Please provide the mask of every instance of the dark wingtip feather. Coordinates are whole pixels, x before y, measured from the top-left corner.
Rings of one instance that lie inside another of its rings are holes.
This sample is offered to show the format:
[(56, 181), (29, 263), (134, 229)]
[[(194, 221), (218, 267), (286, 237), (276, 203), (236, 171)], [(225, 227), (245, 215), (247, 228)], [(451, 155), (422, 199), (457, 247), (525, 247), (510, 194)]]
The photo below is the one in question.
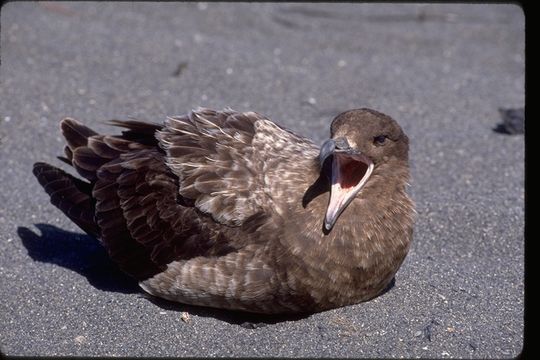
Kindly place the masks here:
[(94, 211), (94, 206), (93, 201), (90, 195), (91, 191), (91, 185), (83, 181), (72, 176), (60, 169), (46, 163), (38, 162), (33, 165), (33, 173), (36, 177), (38, 181), (50, 197), (50, 201), (83, 230), (89, 234), (95, 236), (99, 235), (99, 229), (93, 218)]
[(147, 122), (135, 120), (125, 120), (111, 119), (104, 122), (107, 124), (113, 126), (125, 128), (140, 133), (152, 133), (163, 128), (163, 125), (157, 124), (158, 123)]
[(57, 160), (58, 159), (67, 164), (71, 166), (73, 165), (71, 160), (69, 158), (61, 156), (57, 156)]
[(55, 172), (60, 170), (46, 163), (40, 162), (36, 162), (33, 166), (33, 173), (38, 180), (41, 185), (44, 186), (51, 181), (53, 176), (51, 174)]
[(45, 167), (50, 165), (47, 164), (42, 162), (37, 162), (33, 164), (33, 168), (32, 171), (34, 175), (38, 180), (39, 182), (40, 176)]
[(97, 135), (97, 133), (85, 126), (80, 123), (76, 120), (68, 117), (63, 119), (60, 124), (60, 127), (63, 135), (68, 143), (68, 145), (72, 150), (79, 147), (87, 145), (88, 137), (95, 135)]
[(65, 146), (64, 149), (65, 158), (69, 160), (69, 163), (71, 166), (73, 158), (73, 153), (69, 146)]
[(138, 143), (149, 146), (156, 146), (158, 142), (155, 136), (156, 132), (162, 129), (163, 125), (152, 123), (134, 120), (121, 120), (114, 119), (106, 121), (106, 123), (113, 126), (121, 127), (128, 130), (122, 131), (122, 138), (126, 140)]

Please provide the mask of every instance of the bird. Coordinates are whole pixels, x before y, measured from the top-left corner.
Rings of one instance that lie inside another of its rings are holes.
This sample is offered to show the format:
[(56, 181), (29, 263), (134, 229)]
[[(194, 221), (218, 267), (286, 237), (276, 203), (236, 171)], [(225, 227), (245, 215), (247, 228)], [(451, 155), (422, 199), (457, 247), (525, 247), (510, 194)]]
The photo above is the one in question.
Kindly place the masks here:
[(330, 124), (330, 136), (320, 146), (254, 111), (240, 112), (227, 108), (219, 110), (200, 107), (183, 115), (167, 117), (161, 124), (132, 120), (109, 120), (108, 124), (121, 128), (121, 133), (114, 135), (99, 134), (73, 118), (64, 118), (59, 125), (67, 144), (60, 159), (76, 170), (77, 176), (43, 162), (34, 163), (33, 173), (55, 206), (84, 231), (99, 240), (118, 267), (136, 280), (141, 288), (151, 296), (185, 304), (264, 314), (314, 313), (359, 303), (375, 298), (389, 286), (408, 253), (412, 239), (416, 210), (409, 194), (409, 139), (397, 122), (389, 116), (368, 108), (352, 109), (337, 115)]

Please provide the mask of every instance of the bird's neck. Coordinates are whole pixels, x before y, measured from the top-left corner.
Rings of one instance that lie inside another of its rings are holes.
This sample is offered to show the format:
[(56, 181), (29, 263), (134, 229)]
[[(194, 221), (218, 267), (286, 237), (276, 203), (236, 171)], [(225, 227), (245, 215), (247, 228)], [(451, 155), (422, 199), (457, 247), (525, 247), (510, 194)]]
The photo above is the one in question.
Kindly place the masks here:
[(394, 175), (381, 178), (375, 170), (370, 180), (357, 196), (340, 215), (331, 231), (327, 232), (323, 231), (323, 222), (330, 195), (328, 182), (317, 175), (311, 174), (311, 182), (305, 191), (302, 198), (295, 201), (290, 213), (299, 215), (294, 218), (294, 226), (288, 226), (288, 231), (295, 232), (286, 237), (291, 241), (288, 245), (292, 252), (307, 257), (319, 258), (323, 261), (344, 261), (338, 259), (348, 259), (352, 262), (368, 261), (365, 254), (381, 254), (394, 248), (409, 245), (399, 243), (404, 237), (395, 232), (412, 230), (412, 202), (405, 191), (405, 186), (408, 179), (408, 167), (396, 167), (392, 173)]

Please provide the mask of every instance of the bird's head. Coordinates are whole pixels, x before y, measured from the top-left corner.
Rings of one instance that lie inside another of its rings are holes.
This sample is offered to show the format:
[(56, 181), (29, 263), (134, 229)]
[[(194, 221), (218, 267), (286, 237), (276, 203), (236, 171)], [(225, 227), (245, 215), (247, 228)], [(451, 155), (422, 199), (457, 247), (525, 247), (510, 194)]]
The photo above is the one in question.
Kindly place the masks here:
[(354, 109), (340, 114), (333, 121), (331, 127), (331, 137), (323, 143), (320, 150), (319, 159), (321, 170), (328, 179), (331, 185), (329, 203), (327, 207), (324, 222), (324, 226), (327, 231), (331, 230), (340, 215), (355, 197), (361, 196), (361, 191), (368, 183), (374, 172), (385, 164), (403, 164), (408, 162), (408, 139), (397, 122), (388, 116), (370, 109)]

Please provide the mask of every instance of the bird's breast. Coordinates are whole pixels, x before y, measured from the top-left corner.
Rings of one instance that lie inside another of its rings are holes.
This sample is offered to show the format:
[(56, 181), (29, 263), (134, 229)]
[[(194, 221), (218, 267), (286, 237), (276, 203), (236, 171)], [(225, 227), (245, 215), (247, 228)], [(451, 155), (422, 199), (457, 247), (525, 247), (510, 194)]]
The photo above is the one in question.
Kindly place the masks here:
[(366, 201), (353, 201), (343, 213), (332, 230), (326, 234), (323, 230), (323, 221), (324, 211), (328, 198), (328, 194), (321, 194), (305, 207), (298, 205), (292, 214), (289, 208), (288, 225), (284, 227), (281, 242), (284, 252), (280, 258), (287, 271), (287, 282), (298, 292), (308, 292), (315, 302), (332, 306), (340, 306), (366, 300), (375, 296), (383, 290), (392, 279), (407, 254), (412, 234), (412, 222), (407, 209), (396, 208), (391, 211), (387, 209), (375, 208)]

